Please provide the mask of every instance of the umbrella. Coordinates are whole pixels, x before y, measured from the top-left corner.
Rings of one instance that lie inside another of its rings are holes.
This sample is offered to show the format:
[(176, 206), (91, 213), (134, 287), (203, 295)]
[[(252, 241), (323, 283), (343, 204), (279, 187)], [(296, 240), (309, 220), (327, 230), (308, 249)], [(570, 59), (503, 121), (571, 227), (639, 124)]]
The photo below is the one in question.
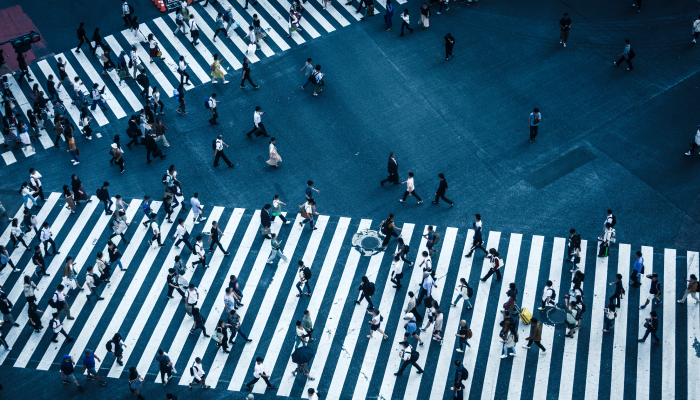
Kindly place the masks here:
[(302, 364), (307, 363), (314, 357), (314, 350), (307, 346), (302, 347), (298, 348), (293, 352), (292, 357), (292, 361), (298, 364)]

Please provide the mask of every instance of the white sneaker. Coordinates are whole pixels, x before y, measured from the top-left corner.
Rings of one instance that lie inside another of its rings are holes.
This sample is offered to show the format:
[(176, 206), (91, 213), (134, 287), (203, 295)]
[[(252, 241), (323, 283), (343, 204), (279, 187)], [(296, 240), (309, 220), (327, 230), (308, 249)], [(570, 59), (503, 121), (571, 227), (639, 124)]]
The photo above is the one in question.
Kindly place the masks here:
[(207, 219), (207, 217), (201, 217), (200, 220), (203, 221)]
[(538, 310), (542, 311), (546, 309), (542, 307), (540, 307), (539, 306)]
[(216, 80), (212, 80), (212, 83), (217, 83), (217, 81)]
[(285, 225), (289, 225), (291, 222), (290, 221), (286, 221), (285, 224)]
[(515, 357), (516, 355), (516, 353), (513, 353), (509, 354), (510, 356)]
[(692, 43), (696, 43), (696, 40), (694, 39), (693, 38)]
[(222, 83), (227, 84), (230, 82), (225, 80), (223, 80), (225, 81)]
[(563, 42), (563, 40), (559, 40), (561, 41), (558, 43), (562, 44)]
[(522, 348), (529, 349), (530, 349), (530, 347), (526, 345), (522, 345)]
[(686, 156), (690, 156), (693, 154), (689, 151), (685, 153)]
[(539, 353), (543, 355), (546, 354), (547, 351), (545, 350), (543, 350)]
[(500, 359), (501, 358), (503, 359), (508, 357), (507, 356), (507, 355), (501, 355)]
[(273, 264), (273, 261), (269, 261), (271, 262), (267, 262), (267, 264)]
[(458, 348), (454, 351), (461, 353), (465, 352), (461, 349)]
[(199, 224), (200, 222), (196, 220), (195, 219), (194, 224)]
[(563, 43), (563, 47), (566, 47), (566, 43)]

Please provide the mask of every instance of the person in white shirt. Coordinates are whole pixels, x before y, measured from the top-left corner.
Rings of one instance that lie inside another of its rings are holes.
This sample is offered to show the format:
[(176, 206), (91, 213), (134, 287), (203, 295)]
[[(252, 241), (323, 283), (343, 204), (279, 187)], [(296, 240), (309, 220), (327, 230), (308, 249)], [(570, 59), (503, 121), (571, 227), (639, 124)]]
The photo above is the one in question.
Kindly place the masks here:
[(298, 223), (302, 228), (308, 220), (310, 224), (310, 229), (314, 230), (318, 229), (314, 226), (313, 216), (318, 214), (315, 207), (315, 199), (310, 199), (300, 207), (301, 211), (301, 214), (304, 219)]
[(422, 259), (420, 265), (419, 263), (419, 267), (423, 269), (423, 272), (427, 272), (428, 273), (435, 279), (435, 271), (432, 267), (432, 262), (429, 251), (423, 251), (421, 255), (422, 255)]
[(151, 228), (153, 232), (154, 236), (147, 242), (149, 242), (149, 246), (152, 245), (153, 241), (157, 241), (159, 247), (164, 247), (165, 245), (161, 243), (161, 237), (157, 220), (157, 215), (152, 213), (151, 218)]
[(421, 285), (421, 289), (417, 301), (418, 304), (421, 304), (422, 300), (426, 297), (430, 298), (431, 296), (433, 287), (437, 287), (434, 280), (431, 275), (427, 272), (423, 272), (423, 280)]
[[(49, 256), (53, 255), (54, 256), (60, 253), (57, 249), (56, 245), (52, 238), (52, 233), (48, 222), (44, 222), (42, 225), (42, 228), (40, 236), (40, 240), (43, 244), (45, 256)], [(48, 245), (51, 244), (53, 249), (53, 254), (50, 255)]]
[[(154, 57), (158, 57), (158, 53), (160, 52), (157, 41), (155, 39), (152, 33), (148, 35), (149, 49), (150, 63), (154, 63)], [(161, 61), (166, 59), (164, 57), (160, 57)]]
[(33, 195), (38, 194), (32, 190), (27, 182), (23, 182), (20, 193), (22, 195), (23, 199), (23, 204), (25, 208), (29, 208), (29, 206), (28, 201), (32, 203), (33, 205), (39, 209), (42, 207), (36, 202)]
[(187, 292), (185, 292), (186, 296), (185, 295), (186, 303), (186, 314), (193, 317), (192, 310), (196, 305), (198, 301), (198, 292), (194, 284), (190, 282), (189, 287)]
[(122, 16), (125, 22), (125, 27), (129, 27), (132, 23), (131, 12), (130, 6), (127, 4), (126, 0), (122, 0)]
[(469, 286), (465, 278), (460, 278), (460, 284), (457, 289), (460, 293), (457, 297), (451, 304), (452, 307), (456, 307), (457, 303), (461, 298), (465, 300), (465, 304), (467, 304), (467, 310), (472, 310), (472, 305), (470, 301), (469, 292)]
[(185, 223), (184, 219), (180, 218), (178, 220), (178, 225), (175, 233), (173, 237), (176, 241), (174, 245), (175, 248), (179, 248), (180, 243), (184, 243), (194, 254), (195, 250), (190, 243), (189, 238), (189, 234), (186, 227), (185, 228)]
[(279, 168), (279, 167), (278, 163), (282, 161), (281, 157), (278, 153), (275, 143), (276, 142), (276, 138), (272, 137), (270, 140), (269, 145), (269, 159), (266, 163), (274, 168)]
[(124, 233), (127, 229), (127, 225), (125, 221), (120, 218), (118, 213), (112, 213), (111, 222), (113, 233), (107, 238), (111, 239), (117, 236), (120, 236), (122, 240), (126, 245), (130, 242), (125, 239)]
[(85, 285), (88, 289), (89, 293), (87, 295), (87, 301), (89, 302), (92, 295), (96, 298), (96, 301), (103, 300), (103, 297), (99, 296), (97, 288), (100, 283), (100, 278), (93, 273), (95, 267), (91, 266), (87, 266), (87, 271)]
[(207, 386), (205, 382), (205, 372), (201, 363), (201, 358), (196, 357), (195, 361), (192, 367), (192, 370), (194, 374), (194, 380), (189, 384), (189, 388), (191, 391), (193, 387), (201, 384), (203, 389), (207, 389), (211, 386)]
[(405, 341), (401, 343), (402, 347), (399, 351), (399, 355), (403, 361), (403, 362), (398, 372), (393, 375), (397, 376), (401, 376), (406, 367), (410, 364), (414, 366), (418, 374), (422, 374), (424, 371), (417, 363), (419, 355), (413, 353), (413, 348)]
[(301, 342), (302, 346), (303, 347), (307, 346), (310, 340), (306, 331), (303, 327), (301, 321), (297, 320), (296, 323), (296, 331), (295, 344), (295, 348), (299, 347), (297, 342)]
[(132, 50), (130, 53), (130, 58), (133, 65), (134, 70), (133, 73), (133, 79), (136, 79), (137, 74), (140, 70), (142, 73), (145, 69), (146, 68), (142, 65), (137, 52), (136, 45), (132, 46)]
[(192, 38), (192, 42), (191, 43), (194, 48), (198, 43), (197, 43), (199, 35), (199, 29), (194, 19), (194, 15), (190, 15), (189, 22), (190, 33)]
[(366, 337), (372, 339), (374, 331), (377, 331), (383, 335), (383, 339), (386, 340), (388, 337), (382, 329), (380, 328), (383, 318), (380, 314), (380, 312), (377, 308), (372, 311), (367, 311), (367, 314), (371, 315), (372, 317), (368, 323), (370, 326), (370, 334)]
[(700, 35), (700, 15), (697, 20), (694, 21), (693, 26), (693, 30), (694, 30), (692, 43), (696, 43), (696, 41)]
[(250, 43), (251, 44), (255, 45), (257, 50), (260, 50), (261, 47), (259, 43), (258, 44), (257, 36), (252, 25), (251, 26), (250, 24), (248, 33), (246, 36)]
[(193, 216), (193, 220), (194, 224), (198, 224), (200, 220), (201, 221), (206, 220), (206, 217), (202, 217), (201, 214), (203, 210), (203, 206), (201, 206), (201, 205), (198, 198), (198, 193), (194, 193), (193, 198), (191, 198), (191, 204)]
[(187, 26), (184, 15), (183, 16), (182, 12), (177, 12), (176, 17), (176, 27), (174, 31), (173, 30), (173, 35), (176, 35), (178, 30), (181, 30), (183, 34), (187, 34)]
[(403, 277), (403, 271), (402, 273), (403, 263), (401, 260), (401, 254), (395, 254), (391, 266), (391, 272), (392, 270), (390, 281), (395, 284), (393, 286), (397, 291), (401, 290), (402, 285), (400, 281)]
[(246, 384), (246, 388), (250, 390), (255, 383), (260, 379), (263, 379), (267, 385), (267, 389), (276, 389), (276, 387), (270, 383), (269, 378), (271, 376), (264, 374), (264, 368), (263, 363), (264, 359), (261, 357), (256, 357), (256, 364), (254, 368), (254, 379), (250, 382)]
[(53, 312), (53, 317), (49, 324), (53, 331), (51, 342), (58, 343), (57, 337), (59, 333), (63, 335), (66, 339), (66, 342), (72, 342), (74, 339), (67, 334), (63, 328), (63, 325), (59, 318), (60, 312)]
[(215, 150), (214, 167), (218, 167), (220, 158), (221, 159), (222, 157), (224, 161), (228, 166), (230, 168), (234, 167), (234, 164), (230, 162), (224, 153), (224, 146), (228, 148), (229, 147), (222, 139), (223, 135), (218, 135), (218, 136), (215, 142)]
[(233, 288), (229, 287), (227, 287), (224, 295), (223, 298), (226, 314), (228, 314), (237, 307), (234, 305), (237, 303), (233, 294)]
[(279, 195), (275, 193), (274, 199), (273, 197), (271, 216), (271, 221), (272, 221), (276, 220), (275, 219), (278, 215), (285, 225), (289, 225), (291, 222), (286, 219), (282, 213), (281, 206), (287, 206), (286, 204), (279, 199)]
[(200, 259), (192, 263), (192, 269), (198, 264), (202, 264), (205, 269), (209, 267), (206, 262), (206, 254), (204, 249), (204, 245), (201, 234), (196, 237), (196, 242), (194, 247), (195, 249), (195, 253)]
[(23, 233), (22, 226), (19, 222), (19, 220), (15, 218), (12, 221), (10, 236), (10, 238), (13, 243), (13, 248), (17, 248), (21, 242), (25, 247), (25, 249), (28, 250), (28, 246), (27, 245), (22, 237)]
[(439, 341), (441, 346), (443, 341), (442, 333), (443, 327), (443, 315), (442, 310), (438, 309), (435, 311), (436, 315), (434, 317), (434, 327), (432, 335), (433, 340)]
[(187, 72), (187, 63), (185, 62), (185, 58), (184, 56), (180, 56), (178, 68), (178, 72), (181, 76), (180, 83), (185, 85), (189, 85), (190, 83), (190, 77), (188, 73)]
[(261, 116), (266, 113), (263, 112), (260, 106), (256, 106), (254, 114), (254, 128), (246, 134), (249, 138), (255, 132), (256, 137), (261, 136), (265, 137), (269, 137), (263, 124), (261, 120)]
[(409, 27), (409, 16), (408, 9), (405, 9), (403, 13), (401, 15), (402, 21), (401, 32), (400, 36), (404, 36), (404, 28), (408, 29), (411, 33), (413, 33), (413, 29)]
[[(218, 125), (217, 119), (219, 115), (218, 116), (217, 107), (217, 103), (221, 102), (216, 100), (217, 95), (214, 92), (208, 100), (208, 103), (209, 109), (212, 113), (212, 118), (208, 121), (212, 125)], [(227, 84), (227, 81), (223, 82)]]
[(30, 180), (31, 186), (35, 187), (36, 189), (36, 194), (38, 195), (42, 202), (46, 202), (44, 194), (41, 181), (42, 175), (37, 171), (33, 168), (30, 168), (29, 173), (30, 171)]
[(555, 306), (554, 295), (555, 297), (554, 291), (552, 287), (553, 284), (551, 280), (548, 280), (544, 289), (543, 290), (541, 307), (537, 310), (544, 311), (546, 306), (550, 305), (551, 306)]
[(315, 389), (311, 388), (310, 387), (307, 391), (308, 400), (319, 400), (319, 398), (315, 391)]
[(403, 204), (409, 195), (414, 196), (418, 200), (417, 204), (422, 204), (423, 202), (419, 195), (415, 192), (414, 178), (414, 174), (411, 172), (409, 172), (408, 177), (405, 182), (401, 182), (401, 184), (407, 184), (407, 188), (404, 193), (403, 198), (399, 200)]

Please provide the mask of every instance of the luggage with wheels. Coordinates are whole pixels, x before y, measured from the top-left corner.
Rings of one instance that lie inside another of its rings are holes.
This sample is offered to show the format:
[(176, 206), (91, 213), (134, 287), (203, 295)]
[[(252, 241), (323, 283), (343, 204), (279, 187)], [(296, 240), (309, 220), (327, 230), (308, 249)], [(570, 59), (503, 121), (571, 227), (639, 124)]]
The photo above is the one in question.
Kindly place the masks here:
[(605, 243), (601, 243), (599, 249), (598, 257), (608, 257), (609, 253), (609, 246)]
[(520, 319), (521, 319), (523, 323), (527, 325), (530, 324), (531, 318), (532, 320), (532, 313), (526, 308), (520, 309), (516, 303), (515, 308), (516, 310)]

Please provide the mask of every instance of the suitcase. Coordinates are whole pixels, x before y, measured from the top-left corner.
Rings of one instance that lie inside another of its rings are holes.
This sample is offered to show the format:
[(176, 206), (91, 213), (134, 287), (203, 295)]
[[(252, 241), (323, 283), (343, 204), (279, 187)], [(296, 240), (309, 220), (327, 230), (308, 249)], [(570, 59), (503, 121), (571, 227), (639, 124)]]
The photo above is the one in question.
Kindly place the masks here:
[(525, 325), (530, 324), (530, 323), (532, 316), (531, 312), (528, 309), (524, 308), (520, 310), (519, 315), (520, 319), (522, 320)]
[(609, 247), (606, 245), (602, 243), (601, 244), (599, 250), (598, 257), (608, 257), (609, 253)]

